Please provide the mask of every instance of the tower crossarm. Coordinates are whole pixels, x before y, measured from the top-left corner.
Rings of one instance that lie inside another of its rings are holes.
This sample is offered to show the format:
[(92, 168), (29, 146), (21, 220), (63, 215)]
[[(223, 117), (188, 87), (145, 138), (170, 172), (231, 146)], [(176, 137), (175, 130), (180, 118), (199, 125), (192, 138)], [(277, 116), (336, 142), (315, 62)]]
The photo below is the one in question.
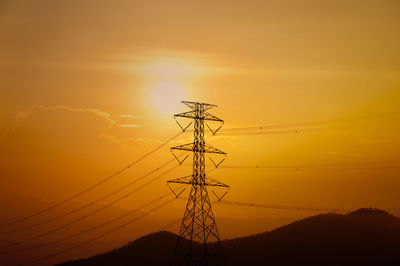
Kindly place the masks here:
[(210, 153), (217, 154), (226, 155), (226, 153), (208, 144), (205, 144), (204, 147), (199, 147), (197, 146), (193, 143), (189, 143), (187, 144), (176, 146), (171, 148), (171, 150), (193, 151), (196, 152)]
[[(183, 177), (182, 177), (170, 180), (167, 181), (168, 184), (173, 183), (180, 184), (195, 185), (199, 185), (201, 184), (196, 184), (193, 178), (193, 176), (185, 176)], [(213, 178), (207, 176), (206, 180), (205, 181), (202, 185), (206, 186), (221, 187), (229, 188), (229, 186)]]
[(177, 117), (189, 118), (194, 119), (196, 118), (196, 115), (195, 111), (187, 111), (189, 112), (185, 112), (177, 114), (174, 115), (175, 119)]
[(229, 186), (223, 183), (218, 180), (215, 179), (208, 176), (206, 178), (206, 185), (208, 186), (221, 187), (230, 188)]
[(198, 116), (198, 115), (194, 110), (186, 112), (177, 114), (174, 115), (175, 119), (178, 117), (188, 118), (193, 119), (197, 119), (210, 121), (214, 121), (223, 123), (224, 121), (221, 119), (213, 115), (208, 112), (204, 111), (202, 116)]
[(205, 147), (204, 152), (207, 153), (212, 153), (217, 154), (226, 155), (226, 153), (208, 144), (205, 144)]
[(192, 109), (195, 109), (196, 107), (196, 105), (202, 105), (204, 109), (204, 110), (208, 110), (212, 108), (217, 107), (217, 105), (205, 103), (194, 102), (190, 101), (182, 101), (182, 103), (186, 105)]
[(167, 181), (167, 183), (171, 183), (184, 184), (192, 184), (192, 178), (193, 176), (191, 175), (189, 176), (188, 176), (177, 178), (170, 180)]
[(204, 120), (213, 121), (215, 121), (223, 123), (225, 122), (221, 119), (207, 112), (204, 112)]

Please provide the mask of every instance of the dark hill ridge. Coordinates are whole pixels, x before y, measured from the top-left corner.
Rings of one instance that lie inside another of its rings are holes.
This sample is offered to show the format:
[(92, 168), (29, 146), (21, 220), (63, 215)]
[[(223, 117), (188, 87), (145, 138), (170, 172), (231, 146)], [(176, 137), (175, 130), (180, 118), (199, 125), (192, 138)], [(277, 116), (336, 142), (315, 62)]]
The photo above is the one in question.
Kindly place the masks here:
[(167, 264), (173, 252), (177, 237), (175, 234), (164, 231), (147, 235), (136, 240), (121, 248), (113, 250), (104, 254), (100, 254), (90, 258), (62, 264), (60, 265), (160, 265)]
[[(400, 219), (380, 210), (372, 209), (361, 209), (346, 215), (332, 214), (323, 214), (314, 216), (295, 222), (272, 231), (246, 237), (223, 241), (224, 248), (228, 265), (333, 265), (400, 265)], [(176, 235), (165, 231), (145, 236), (121, 248), (91, 258), (69, 262), (61, 265), (168, 265), (175, 245)]]

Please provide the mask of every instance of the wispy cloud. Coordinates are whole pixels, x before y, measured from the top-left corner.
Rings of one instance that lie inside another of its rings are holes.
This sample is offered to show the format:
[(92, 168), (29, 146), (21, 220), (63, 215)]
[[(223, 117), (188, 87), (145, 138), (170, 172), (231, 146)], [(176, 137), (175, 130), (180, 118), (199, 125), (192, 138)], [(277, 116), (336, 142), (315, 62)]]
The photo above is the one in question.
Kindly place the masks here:
[(89, 113), (104, 119), (108, 122), (108, 126), (103, 130), (103, 132), (107, 131), (113, 127), (116, 123), (111, 117), (110, 113), (97, 109), (89, 108), (75, 108), (63, 105), (52, 106), (38, 105), (33, 105), (29, 111), (19, 111), (16, 115), (16, 119), (18, 124), (19, 124), (25, 119), (31, 116), (35, 110), (49, 110), (54, 111), (63, 110), (73, 112)]
[[(144, 138), (140, 137), (134, 138), (125, 138), (121, 139), (113, 135), (105, 133), (104, 133), (99, 136), (99, 138), (103, 138), (108, 140), (117, 144), (121, 147), (125, 149), (133, 149), (137, 147), (132, 144), (137, 143), (155, 143), (160, 144), (165, 143), (161, 140), (152, 138)], [(173, 144), (183, 144), (189, 142), (186, 140), (171, 140), (170, 143)]]
[[(126, 124), (118, 124), (118, 127), (123, 128), (137, 128), (141, 127), (141, 125), (132, 123), (128, 124), (128, 123)], [(119, 116), (120, 118), (124, 118), (125, 120), (128, 119), (128, 120), (140, 118), (139, 117), (138, 115), (128, 114), (120, 114)]]
[(125, 118), (138, 118), (141, 116), (130, 114), (120, 114), (120, 116), (118, 117)]
[[(17, 125), (19, 125), (26, 119), (32, 116), (36, 110), (63, 111), (83, 113), (87, 113), (92, 114), (103, 119), (107, 122), (107, 126), (102, 131), (98, 137), (103, 138), (116, 143), (123, 148), (128, 149), (132, 148), (133, 143), (149, 143), (151, 142), (156, 143), (164, 143), (160, 140), (151, 138), (143, 138), (139, 137), (135, 138), (125, 138), (121, 139), (111, 134), (107, 133), (112, 127), (117, 126), (123, 128), (138, 128), (141, 126), (137, 124), (119, 124), (117, 125), (116, 121), (111, 118), (111, 114), (107, 112), (92, 108), (75, 108), (63, 105), (50, 106), (42, 105), (34, 105), (27, 111), (22, 111), (17, 112), (16, 117)], [(138, 118), (139, 116), (134, 115), (130, 114), (123, 114), (119, 117), (128, 118)], [(172, 141), (173, 142), (181, 144), (185, 141), (179, 140)]]
[(125, 128), (138, 128), (142, 126), (135, 124), (134, 124), (119, 124), (118, 127)]

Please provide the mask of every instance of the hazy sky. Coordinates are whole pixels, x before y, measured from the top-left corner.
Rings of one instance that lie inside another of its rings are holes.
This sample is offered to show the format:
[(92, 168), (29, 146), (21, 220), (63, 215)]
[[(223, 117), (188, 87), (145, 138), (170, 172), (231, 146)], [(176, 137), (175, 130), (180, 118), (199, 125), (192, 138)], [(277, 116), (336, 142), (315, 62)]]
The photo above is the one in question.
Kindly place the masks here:
[[(4, 197), (18, 199), (36, 198), (51, 202), (59, 201), (119, 169), (180, 131), (171, 115), (187, 109), (180, 105), (181, 100), (201, 101), (216, 104), (215, 114), (224, 119), (226, 128), (335, 120), (315, 126), (295, 128), (299, 133), (268, 135), (223, 136), (210, 139), (211, 144), (229, 153), (224, 164), (234, 166), (292, 166), (342, 164), (362, 164), (352, 169), (274, 169), (257, 170), (221, 168), (211, 174), (232, 187), (226, 199), (271, 204), (328, 207), (380, 207), (400, 215), (400, 173), (400, 110), (400, 4), (398, 0), (318, 1), (146, 1), (18, 1), (0, 1), (0, 142), (1, 192)], [(119, 178), (79, 200), (86, 202), (156, 167), (171, 158), (168, 147), (191, 141), (191, 133), (187, 133)], [(120, 207), (131, 208), (168, 190), (166, 180), (191, 173), (189, 164), (169, 174), (135, 196), (121, 203)], [(289, 213), (224, 206), (215, 206), (216, 217), (245, 218), (266, 217), (272, 212), (279, 216)], [(178, 217), (183, 215), (184, 201), (178, 202), (163, 214)], [(366, 167), (370, 163), (394, 163), (397, 167)]]

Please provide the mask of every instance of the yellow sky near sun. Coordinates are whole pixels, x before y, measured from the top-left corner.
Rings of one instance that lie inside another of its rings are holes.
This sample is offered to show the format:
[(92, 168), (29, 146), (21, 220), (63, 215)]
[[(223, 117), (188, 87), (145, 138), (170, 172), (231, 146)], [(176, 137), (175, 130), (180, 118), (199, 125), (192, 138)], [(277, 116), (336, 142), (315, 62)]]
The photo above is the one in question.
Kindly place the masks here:
[[(180, 100), (190, 100), (217, 104), (215, 114), (224, 119), (227, 127), (253, 126), (331, 120), (336, 122), (302, 129), (296, 134), (218, 137), (210, 139), (210, 143), (228, 153), (226, 165), (288, 165), (398, 161), (400, 157), (399, 119), (400, 93), (400, 18), (400, 4), (396, 1), (293, 1), (203, 1), (198, 3), (178, 1), (78, 1), (4, 1), (0, 6), (0, 133), (2, 178), (0, 182), (2, 193), (57, 201), (115, 171), (177, 133), (179, 129), (173, 119), (173, 113), (186, 110)], [(390, 209), (399, 207), (400, 169), (370, 169), (346, 171), (303, 171), (219, 169), (211, 175), (230, 185), (229, 199), (285, 205), (352, 207), (373, 206)], [(80, 199), (84, 202), (158, 166), (171, 156), (167, 147), (107, 186)], [(190, 164), (172, 173), (120, 206), (128, 208), (167, 190), (165, 180), (190, 173)], [(268, 216), (267, 212), (216, 206), (217, 215), (241, 218)], [(178, 203), (164, 215), (180, 216), (183, 211), (183, 203)], [(176, 145), (191, 141), (189, 132), (169, 145)], [(400, 210), (392, 210), (399, 215)]]

